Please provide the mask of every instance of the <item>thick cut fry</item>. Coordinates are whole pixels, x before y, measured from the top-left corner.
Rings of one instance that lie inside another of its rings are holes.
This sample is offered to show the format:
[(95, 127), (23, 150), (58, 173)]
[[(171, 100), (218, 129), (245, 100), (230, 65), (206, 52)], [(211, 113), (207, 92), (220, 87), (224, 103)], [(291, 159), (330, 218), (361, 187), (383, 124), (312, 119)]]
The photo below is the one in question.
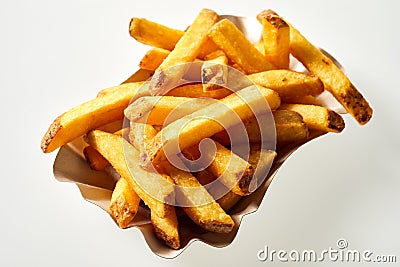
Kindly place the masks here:
[[(132, 18), (130, 25), (130, 35), (138, 41), (145, 44), (164, 49), (169, 50), (173, 50), (175, 46), (184, 34), (186, 32), (167, 27), (151, 21), (141, 18)], [(200, 48), (199, 57), (202, 58), (209, 54), (217, 49), (216, 45), (209, 39), (207, 38), (202, 47)]]
[[(223, 185), (219, 183), (217, 186), (215, 186), (209, 190), (210, 194), (213, 195), (211, 191), (216, 187), (222, 187), (223, 191), (228, 192), (216, 200), (223, 210), (227, 211), (237, 203), (242, 197), (242, 196), (236, 194), (229, 190)], [(218, 183), (215, 181), (216, 177), (206, 170), (201, 170), (203, 171), (199, 171), (196, 175), (197, 180), (204, 186), (211, 183), (211, 182), (216, 183)]]
[(110, 166), (110, 164), (97, 150), (90, 146), (88, 146), (84, 148), (83, 153), (85, 157), (85, 158), (89, 165), (91, 169), (99, 171), (103, 170), (108, 167)]
[(324, 107), (311, 105), (293, 104), (283, 104), (280, 109), (285, 110), (289, 110), (294, 111), (298, 113), (302, 116), (304, 121), (309, 129), (314, 130), (318, 130), (328, 132), (336, 132), (336, 133), (340, 132), (344, 129), (345, 125), (343, 118), (335, 112), (329, 109)]
[(232, 91), (228, 89), (224, 88), (219, 89), (205, 92), (203, 90), (202, 84), (189, 84), (181, 86), (180, 86), (173, 89), (169, 91), (166, 95), (183, 97), (198, 98), (210, 98), (221, 99), (233, 93), (232, 92)]
[(277, 69), (272, 63), (268, 62), (266, 58), (248, 41), (244, 35), (233, 23), (226, 19), (223, 19), (214, 25), (210, 31), (208, 35), (214, 42), (228, 57), (232, 61), (240, 66), (245, 72), (249, 74), (273, 69)]
[(57, 118), (55, 120), (49, 128), (42, 140), (41, 145), (42, 150), (46, 153), (51, 152), (63, 145), (92, 130), (109, 123), (123, 119), (123, 111), (128, 105), (134, 96), (139, 97), (138, 91), (143, 85), (142, 81), (137, 83), (130, 83), (117, 86), (118, 89), (113, 89), (113, 92), (86, 102), (66, 112)]
[(171, 210), (167, 216), (163, 218), (159, 217), (155, 212), (151, 212), (151, 221), (156, 235), (159, 239), (164, 240), (166, 244), (170, 247), (174, 249), (180, 249), (180, 240), (178, 228), (178, 222), (175, 209), (173, 206), (170, 206)]
[(264, 42), (262, 41), (260, 41), (255, 44), (254, 45), (255, 48), (263, 55), (265, 55)]
[[(164, 152), (169, 151), (166, 153), (179, 153), (176, 151), (177, 145), (182, 149), (189, 147), (198, 143), (203, 139), (211, 136), (225, 129), (223, 127), (228, 128), (238, 123), (238, 119), (245, 120), (249, 119), (255, 115), (254, 113), (267, 111), (262, 109), (266, 106), (264, 101), (267, 101), (272, 110), (276, 109), (280, 104), (280, 100), (278, 95), (275, 91), (262, 87), (250, 86), (217, 102), (175, 121), (162, 129), (156, 136), (149, 145), (147, 149), (147, 157), (140, 164), (145, 167), (150, 167), (152, 163), (156, 165), (166, 158)], [(253, 110), (248, 106), (252, 106)]]
[(322, 105), (319, 100), (315, 97), (310, 95), (306, 96), (293, 97), (285, 98), (284, 102), (282, 99), (282, 102), (292, 104), (300, 104), (313, 105), (322, 106)]
[(121, 177), (116, 184), (115, 188), (112, 194), (109, 210), (109, 213), (119, 226), (121, 228), (126, 228), (136, 215), (140, 201), (139, 197), (134, 190), (133, 190), (125, 179), (125, 178)]
[[(126, 80), (121, 84), (136, 82), (140, 82), (145, 81), (152, 77), (152, 76), (154, 73), (154, 71), (147, 70), (143, 69), (140, 69), (133, 74)], [(103, 94), (101, 90), (99, 93), (99, 95)]]
[(218, 100), (206, 98), (189, 98), (185, 97), (163, 96), (152, 96), (147, 97), (143, 97), (130, 104), (124, 111), (125, 115), (130, 121), (150, 124), (151, 125), (161, 125), (168, 124), (182, 117), (192, 113), (213, 103)]
[(202, 66), (201, 72), (203, 85), (203, 91), (210, 91), (219, 89), (227, 84), (228, 74), (228, 60), (226, 56), (222, 51), (219, 50), (212, 53), (206, 57), (204, 62)]
[[(178, 187), (178, 189), (176, 201), (177, 201), (176, 205), (181, 205), (190, 218), (197, 224), (210, 231), (225, 233), (231, 231), (234, 224), (232, 220), (221, 208), (195, 178), (190, 173), (182, 171), (172, 166), (167, 161), (163, 166), (174, 182)], [(151, 125), (136, 123), (131, 123), (131, 130), (129, 136), (131, 142), (142, 150), (146, 147), (149, 142), (157, 133)]]
[(152, 48), (154, 49), (149, 50), (141, 60), (139, 64), (139, 67), (146, 70), (155, 71), (162, 63), (167, 57), (170, 53), (170, 51), (164, 49), (158, 48)]
[(273, 70), (253, 74), (247, 76), (251, 81), (255, 83), (274, 90), (278, 93), (281, 98), (283, 102), (288, 99), (310, 95), (317, 95), (323, 92), (324, 88), (323, 84), (317, 76), (309, 75), (289, 70)]
[(277, 155), (278, 154), (274, 151), (262, 148), (258, 146), (252, 146), (248, 157), (248, 161), (254, 169), (254, 175), (252, 179), (252, 183), (250, 184), (249, 191), (253, 192), (260, 186), (267, 176), (274, 160)]
[(249, 187), (254, 171), (251, 165), (243, 159), (217, 142), (214, 141), (216, 149), (215, 155), (207, 155), (214, 151), (205, 151), (201, 154), (197, 144), (191, 147), (184, 149), (182, 153), (185, 157), (193, 161), (198, 160), (201, 156), (207, 158), (212, 158), (212, 161), (207, 168), (207, 170), (216, 177), (218, 177), (220, 182), (224, 184), (228, 189), (241, 196), (250, 194)]
[(88, 133), (85, 140), (106, 158), (120, 175), (125, 178), (128, 183), (150, 209), (160, 217), (165, 218), (170, 210), (170, 206), (165, 203), (172, 203), (174, 199), (174, 190), (173, 183), (167, 179), (154, 172), (147, 172), (138, 165), (139, 151), (136, 149), (120, 136), (103, 132), (98, 130), (95, 130)]
[(207, 191), (191, 173), (179, 170), (171, 165), (167, 164), (165, 168), (170, 176), (178, 186), (177, 199), (182, 199), (183, 209), (188, 216), (197, 224), (206, 230), (219, 233), (228, 233), (232, 230), (234, 223), (231, 217), (225, 213), (225, 211), (214, 200)]
[(273, 64), (278, 68), (283, 69), (289, 69), (289, 59), (290, 37), (290, 27), (281, 17), (271, 10), (265, 10), (257, 16), (263, 27), (262, 33), (265, 53), (265, 57)]
[(290, 51), (310, 72), (319, 77), (324, 84), (325, 88), (334, 95), (334, 96), (357, 121), (362, 125), (366, 124), (372, 116), (373, 111), (367, 101), (351, 82), (347, 76), (326, 56), (317, 48), (308, 41), (298, 30), (291, 26), (291, 38)]
[[(304, 141), (309, 137), (308, 129), (301, 116), (297, 113), (293, 111), (285, 110), (277, 110), (272, 112), (274, 120), (276, 131), (276, 142), (278, 147), (282, 146), (289, 143)], [(244, 123), (246, 130), (248, 134), (248, 138), (251, 143), (261, 143), (261, 135), (259, 126), (256, 119), (252, 118)], [(225, 146), (230, 146), (231, 144), (229, 136), (227, 131), (223, 131), (214, 135), (213, 139), (219, 142)], [(232, 130), (233, 135), (236, 130)]]
[(149, 89), (152, 95), (162, 95), (177, 83), (183, 76), (187, 68), (186, 63), (194, 61), (198, 55), (203, 44), (207, 39), (207, 34), (209, 30), (215, 23), (218, 19), (218, 14), (208, 9), (203, 9), (196, 18), (192, 24), (178, 42), (175, 47), (167, 57), (157, 69), (150, 83)]

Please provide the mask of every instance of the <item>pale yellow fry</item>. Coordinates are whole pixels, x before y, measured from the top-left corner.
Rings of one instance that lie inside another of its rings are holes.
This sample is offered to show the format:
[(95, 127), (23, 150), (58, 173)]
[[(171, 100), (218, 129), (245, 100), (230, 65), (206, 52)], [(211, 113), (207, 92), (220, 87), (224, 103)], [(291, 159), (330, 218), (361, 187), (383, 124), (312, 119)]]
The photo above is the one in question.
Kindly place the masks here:
[[(141, 18), (132, 18), (130, 25), (130, 35), (138, 41), (145, 44), (164, 49), (169, 50), (173, 50), (175, 46), (184, 34), (186, 32), (179, 30), (173, 29), (157, 23)], [(216, 45), (209, 39), (207, 39), (202, 46), (199, 53), (199, 57), (202, 58), (209, 54), (217, 49)]]
[(166, 144), (171, 145), (179, 144), (180, 149), (186, 148), (198, 143), (203, 139), (211, 136), (218, 132), (224, 130), (222, 124), (226, 127), (230, 127), (238, 123), (236, 118), (232, 116), (232, 112), (236, 113), (239, 119), (244, 120), (249, 119), (255, 115), (249, 105), (261, 109), (263, 101), (267, 101), (272, 111), (280, 106), (280, 100), (278, 94), (274, 91), (263, 87), (249, 86), (217, 102), (175, 121), (162, 129), (152, 141), (147, 149), (147, 158), (143, 159), (142, 166), (150, 167), (151, 163), (156, 165), (160, 162), (165, 159), (164, 149)]
[(257, 16), (261, 23), (263, 27), (262, 33), (265, 53), (265, 57), (278, 68), (283, 69), (289, 69), (289, 63), (290, 31), (290, 27), (281, 17), (271, 10), (265, 10)]
[(277, 69), (272, 63), (268, 62), (266, 58), (248, 41), (244, 35), (233, 23), (226, 19), (223, 19), (214, 25), (210, 31), (208, 35), (214, 42), (228, 57), (232, 61), (240, 66), (245, 72), (249, 74), (273, 69)]
[(187, 68), (187, 66), (183, 63), (193, 62), (199, 54), (201, 47), (207, 39), (207, 34), (209, 30), (215, 23), (218, 19), (218, 14), (213, 11), (204, 8), (199, 14), (168, 56), (164, 60), (155, 73), (150, 83), (149, 89), (152, 95), (162, 95), (170, 88), (176, 84), (183, 76)]
[(343, 119), (340, 115), (333, 111), (327, 108), (319, 106), (298, 104), (282, 104), (281, 109), (284, 110), (289, 110), (294, 111), (298, 113), (302, 116), (304, 121), (309, 129), (316, 130), (320, 130), (326, 132), (335, 132), (337, 133), (342, 131), (345, 127), (345, 123)]
[(174, 199), (174, 185), (169, 180), (162, 177), (157, 173), (144, 170), (138, 165), (139, 151), (131, 145), (124, 139), (120, 136), (104, 132), (97, 130), (95, 130), (88, 133), (85, 140), (105, 157), (120, 175), (125, 178), (128, 183), (149, 208), (160, 217), (164, 218), (170, 211), (170, 207), (167, 203), (172, 203)]
[(134, 96), (138, 96), (139, 89), (143, 86), (144, 82), (138, 82), (136, 83), (127, 83), (113, 88), (111, 93), (96, 98), (86, 102), (62, 114), (62, 115), (55, 119), (42, 139), (41, 146), (42, 150), (46, 153), (51, 152), (63, 145), (92, 130), (109, 123), (123, 119), (123, 111), (128, 105)]
[(138, 210), (140, 199), (136, 192), (131, 188), (129, 184), (125, 179), (126, 178), (121, 177), (116, 184), (111, 199), (109, 208), (109, 212), (113, 219), (116, 221), (120, 228), (126, 228), (134, 218)]
[(291, 34), (291, 38), (290, 51), (310, 72), (319, 77), (324, 84), (325, 88), (335, 96), (335, 97), (344, 107), (357, 121), (361, 125), (366, 124), (372, 116), (373, 111), (367, 101), (351, 82), (347, 76), (326, 56), (318, 48), (313, 45), (296, 29), (290, 24)]

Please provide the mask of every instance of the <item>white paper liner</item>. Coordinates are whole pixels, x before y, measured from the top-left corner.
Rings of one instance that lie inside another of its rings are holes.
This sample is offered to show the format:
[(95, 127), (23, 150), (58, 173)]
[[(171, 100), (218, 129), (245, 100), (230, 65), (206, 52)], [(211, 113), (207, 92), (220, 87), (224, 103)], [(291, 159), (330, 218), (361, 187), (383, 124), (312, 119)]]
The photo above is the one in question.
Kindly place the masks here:
[[(166, 246), (164, 242), (157, 239), (154, 233), (150, 218), (150, 212), (146, 207), (140, 206), (137, 214), (129, 227), (136, 227), (140, 229), (150, 249), (156, 254), (165, 258), (174, 258), (184, 251), (192, 242), (199, 240), (212, 246), (217, 247), (224, 247), (232, 243), (240, 226), (243, 216), (256, 211), (260, 205), (267, 190), (277, 172), (284, 162), (297, 148), (318, 136), (324, 135), (323, 133), (311, 131), (309, 139), (305, 142), (289, 145), (278, 151), (278, 155), (273, 164), (267, 177), (258, 189), (250, 195), (243, 198), (228, 212), (236, 224), (229, 234), (221, 234), (206, 232), (184, 216), (179, 217), (179, 223), (181, 244), (181, 248), (177, 250), (172, 249)], [(81, 137), (60, 148), (54, 163), (53, 170), (55, 178), (59, 181), (66, 182), (72, 182), (77, 185), (84, 199), (98, 206), (107, 212), (109, 205), (113, 189), (117, 180), (115, 173), (111, 166), (105, 171), (95, 171), (90, 168), (85, 159), (82, 153), (83, 149), (86, 145)], [(233, 21), (245, 34), (253, 43), (261, 39), (261, 28), (255, 18), (247, 18), (231, 16), (222, 16)], [(318, 98), (324, 105), (340, 113), (344, 113), (342, 107), (332, 95), (328, 93), (323, 93)], [(299, 63), (296, 59), (291, 58), (291, 69), (302, 72), (307, 72), (303, 65)]]

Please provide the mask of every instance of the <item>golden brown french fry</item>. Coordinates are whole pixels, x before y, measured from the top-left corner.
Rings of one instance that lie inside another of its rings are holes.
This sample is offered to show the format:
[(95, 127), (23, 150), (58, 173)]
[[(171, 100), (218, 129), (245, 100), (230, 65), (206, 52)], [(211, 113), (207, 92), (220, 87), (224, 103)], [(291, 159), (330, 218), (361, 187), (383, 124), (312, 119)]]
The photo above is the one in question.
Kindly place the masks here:
[(203, 89), (205, 91), (210, 91), (219, 89), (227, 84), (228, 74), (228, 69), (227, 65), (228, 63), (228, 59), (224, 53), (220, 49), (206, 56), (204, 63), (202, 64), (201, 75), (202, 75)]
[(314, 130), (318, 130), (328, 132), (336, 132), (336, 133), (340, 132), (344, 129), (345, 125), (343, 118), (335, 112), (327, 108), (319, 106), (298, 104), (282, 104), (280, 109), (285, 110), (289, 110), (294, 111), (298, 113), (302, 116), (304, 121), (309, 129)]
[[(225, 233), (231, 231), (234, 224), (232, 220), (221, 208), (201, 185), (191, 173), (180, 170), (172, 166), (167, 161), (162, 167), (170, 176), (177, 186), (178, 194), (176, 199), (177, 205), (181, 205), (190, 218), (197, 224), (210, 231)], [(131, 142), (142, 150), (146, 147), (149, 142), (157, 133), (151, 125), (138, 123), (131, 123), (131, 130), (129, 136)]]
[(193, 98), (169, 96), (150, 96), (139, 98), (127, 107), (124, 112), (125, 116), (131, 121), (135, 122), (146, 123), (152, 125), (163, 125), (166, 123), (170, 123), (197, 110), (205, 107), (213, 103), (218, 100), (206, 98)]
[(131, 145), (124, 139), (120, 136), (96, 130), (89, 132), (86, 137), (86, 141), (106, 158), (120, 175), (125, 178), (129, 185), (139, 196), (152, 211), (162, 218), (166, 217), (170, 211), (170, 207), (167, 203), (173, 203), (174, 199), (174, 185), (170, 180), (160, 176), (160, 174), (154, 172), (150, 172), (143, 169), (138, 165), (139, 151)]
[(159, 239), (164, 240), (166, 244), (170, 247), (174, 249), (180, 249), (180, 240), (178, 228), (178, 222), (175, 209), (173, 206), (170, 206), (170, 211), (166, 217), (162, 218), (158, 216), (155, 212), (151, 212), (151, 221), (156, 235)]
[(316, 97), (309, 95), (306, 96), (292, 97), (285, 98), (282, 102), (292, 104), (300, 104), (313, 105), (322, 106), (322, 105), (319, 100)]
[[(224, 188), (221, 190), (226, 190), (227, 193), (222, 196), (216, 200), (223, 210), (227, 211), (235, 205), (242, 197), (243, 196), (238, 195), (227, 189), (224, 185), (220, 184), (217, 185)], [(206, 170), (202, 170), (198, 172), (197, 171), (196, 177), (199, 182), (204, 186), (212, 182), (217, 183), (213, 181), (215, 181), (216, 177)], [(213, 194), (209, 191), (211, 195)]]
[(284, 69), (289, 69), (289, 64), (290, 32), (290, 28), (288, 24), (277, 14), (271, 10), (265, 10), (257, 16), (263, 27), (262, 33), (264, 46), (265, 54), (264, 54), (268, 61), (275, 65), (277, 68)]
[(324, 88), (323, 84), (317, 76), (305, 74), (289, 70), (273, 70), (253, 74), (247, 76), (251, 81), (255, 83), (274, 90), (278, 93), (281, 98), (283, 103), (286, 99), (290, 99), (309, 95), (317, 95), (323, 92)]
[(51, 152), (63, 145), (92, 130), (109, 123), (123, 119), (123, 111), (128, 105), (134, 96), (139, 97), (138, 93), (144, 82), (138, 82), (136, 83), (129, 83), (117, 86), (112, 92), (101, 97), (98, 97), (71, 109), (55, 119), (42, 139), (41, 146), (42, 150), (46, 153)]
[(149, 50), (141, 60), (139, 64), (139, 67), (146, 70), (155, 71), (162, 63), (167, 57), (170, 53), (170, 52), (171, 51), (160, 48), (154, 48), (150, 50)]
[[(214, 157), (210, 165), (206, 168), (210, 173), (216, 177), (219, 177), (219, 181), (223, 184), (230, 190), (236, 194), (243, 196), (250, 193), (249, 189), (250, 183), (254, 173), (254, 171), (251, 165), (243, 159), (214, 140), (216, 149)], [(182, 153), (185, 157), (191, 160), (196, 160), (202, 156), (210, 158), (214, 155), (207, 155), (207, 153), (212, 151), (205, 151), (203, 155), (200, 152), (197, 144), (183, 150)]]
[(109, 213), (119, 226), (121, 228), (126, 228), (133, 219), (137, 213), (140, 201), (139, 197), (134, 190), (133, 190), (125, 179), (125, 178), (121, 177), (117, 182), (112, 195), (110, 204), (109, 209)]
[[(147, 70), (143, 69), (139, 69), (126, 80), (121, 84), (136, 82), (140, 82), (145, 81), (152, 77), (152, 76), (154, 73), (154, 71)], [(100, 90), (99, 95), (103, 94), (102, 90), (101, 92)]]
[(123, 120), (118, 120), (111, 123), (98, 127), (97, 129), (105, 132), (114, 133), (122, 129), (123, 125)]
[(110, 164), (97, 150), (90, 146), (88, 146), (84, 148), (83, 153), (85, 157), (85, 158), (89, 165), (91, 169), (99, 171), (101, 171), (110, 166), (112, 166)]
[[(163, 128), (156, 136), (149, 145), (147, 149), (147, 157), (142, 160), (141, 165), (145, 167), (150, 167), (152, 163), (156, 165), (165, 159), (165, 148), (174, 150), (176, 144), (179, 144), (180, 149), (184, 149), (198, 143), (203, 139), (211, 136), (223, 130), (222, 123), (228, 128), (238, 123), (237, 119), (247, 120), (254, 116), (253, 111), (249, 106), (260, 109), (264, 106), (264, 100), (268, 102), (270, 108), (273, 110), (278, 108), (280, 104), (280, 99), (278, 95), (275, 91), (266, 88), (253, 86), (249, 86), (219, 101), (182, 118), (177, 120)], [(232, 112), (236, 113), (238, 117), (233, 117)]]
[(290, 51), (310, 72), (319, 77), (324, 84), (326, 90), (332, 93), (334, 96), (357, 121), (359, 124), (363, 125), (367, 123), (372, 116), (373, 111), (367, 101), (351, 82), (347, 76), (326, 56), (316, 47), (312, 44), (296, 29), (290, 24), (291, 34), (291, 38)]
[(228, 89), (224, 88), (214, 90), (205, 92), (204, 93), (202, 84), (186, 84), (188, 85), (183, 85), (175, 88), (169, 91), (166, 95), (181, 97), (200, 98), (210, 98), (221, 99), (233, 93), (232, 92), (232, 91)]
[[(293, 111), (285, 110), (277, 110), (272, 112), (275, 124), (276, 132), (276, 138), (277, 146), (280, 147), (288, 143), (292, 143), (297, 142), (304, 141), (309, 137), (308, 129), (301, 116), (297, 113)], [(259, 126), (256, 119), (253, 118), (244, 122), (244, 123), (248, 136), (249, 142), (254, 143), (261, 143), (261, 134)], [(230, 146), (231, 144), (229, 136), (227, 131), (223, 131), (214, 135), (213, 139), (219, 142), (225, 146)], [(231, 131), (234, 133), (234, 130)]]
[[(130, 35), (137, 40), (142, 43), (156, 47), (168, 50), (173, 50), (175, 46), (184, 34), (186, 32), (167, 27), (151, 21), (141, 18), (132, 18), (130, 25)], [(202, 47), (200, 48), (199, 57), (202, 58), (209, 54), (217, 49), (216, 45), (209, 39), (207, 38)]]
[(277, 155), (276, 151), (265, 149), (258, 144), (255, 146), (251, 146), (249, 155), (248, 156), (248, 162), (251, 164), (255, 171), (249, 188), (250, 191), (253, 192), (260, 186), (267, 176), (274, 160)]
[(150, 83), (149, 90), (152, 95), (161, 95), (168, 91), (172, 87), (182, 78), (188, 66), (184, 64), (195, 60), (199, 53), (201, 47), (207, 39), (207, 34), (209, 30), (215, 23), (219, 19), (218, 14), (211, 10), (203, 9), (178, 42), (175, 47), (164, 60), (160, 66), (156, 70)]
[(262, 40), (254, 44), (254, 47), (263, 55), (265, 55), (264, 43)]
[(232, 61), (237, 64), (248, 74), (275, 69), (277, 68), (271, 63), (248, 41), (244, 35), (233, 23), (226, 19), (223, 19), (214, 25), (210, 31), (208, 35), (214, 42), (228, 57)]
[(228, 233), (232, 230), (234, 223), (231, 217), (225, 213), (225, 212), (191, 173), (179, 170), (168, 163), (165, 167), (167, 172), (174, 181), (179, 187), (177, 188), (178, 193), (177, 199), (182, 199), (183, 209), (188, 216), (197, 224), (206, 230), (218, 233)]

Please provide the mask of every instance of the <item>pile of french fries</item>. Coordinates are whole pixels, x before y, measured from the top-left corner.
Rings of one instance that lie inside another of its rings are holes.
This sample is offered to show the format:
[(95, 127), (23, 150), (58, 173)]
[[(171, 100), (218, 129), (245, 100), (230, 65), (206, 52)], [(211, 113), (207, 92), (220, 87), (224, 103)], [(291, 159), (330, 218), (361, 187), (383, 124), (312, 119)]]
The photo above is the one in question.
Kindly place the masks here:
[[(327, 90), (340, 102), (350, 115), (362, 125), (370, 120), (373, 112), (368, 103), (343, 72), (328, 57), (301, 35), (299, 31), (272, 10), (263, 11), (256, 17), (262, 25), (262, 40), (254, 44), (229, 20), (223, 19), (212, 10), (203, 9), (185, 31), (173, 29), (145, 19), (133, 18), (130, 24), (130, 35), (141, 43), (152, 46), (139, 63), (139, 70), (120, 85), (99, 91), (97, 97), (66, 112), (54, 120), (43, 138), (41, 145), (43, 152), (49, 153), (83, 135), (87, 145), (82, 152), (91, 168), (98, 171), (106, 171), (112, 168), (120, 175), (113, 192), (108, 212), (121, 228), (128, 227), (137, 213), (140, 204), (149, 208), (155, 235), (173, 249), (180, 249), (179, 216), (187, 216), (196, 224), (208, 231), (219, 233), (229, 233), (235, 224), (228, 212), (239, 200), (253, 192), (252, 181), (256, 174), (258, 166), (271, 166), (281, 148), (306, 142), (312, 133), (341, 132), (345, 126), (344, 120), (338, 113), (321, 105), (316, 96)], [(178, 144), (180, 156), (194, 161), (200, 157), (199, 142), (209, 137), (215, 145), (213, 157), (206, 168), (195, 172), (178, 168), (169, 162), (168, 157), (172, 153), (166, 147), (172, 143)], [(250, 103), (267, 102), (275, 123), (276, 139), (276, 150), (261, 150), (262, 134), (256, 115), (249, 107)], [(246, 159), (230, 151), (233, 145), (227, 129), (222, 126), (233, 127), (239, 122), (230, 118), (229, 112), (234, 112), (246, 129), (251, 148)], [(290, 54), (302, 63), (309, 73), (300, 73), (289, 69)], [(198, 66), (200, 81), (191, 80), (188, 74), (188, 62)], [(221, 183), (220, 187), (226, 190), (216, 198), (210, 185), (217, 180)], [(245, 79), (238, 79), (231, 70), (239, 72)], [(179, 115), (171, 118), (172, 111)], [(129, 120), (129, 124), (123, 123), (124, 118)]]

